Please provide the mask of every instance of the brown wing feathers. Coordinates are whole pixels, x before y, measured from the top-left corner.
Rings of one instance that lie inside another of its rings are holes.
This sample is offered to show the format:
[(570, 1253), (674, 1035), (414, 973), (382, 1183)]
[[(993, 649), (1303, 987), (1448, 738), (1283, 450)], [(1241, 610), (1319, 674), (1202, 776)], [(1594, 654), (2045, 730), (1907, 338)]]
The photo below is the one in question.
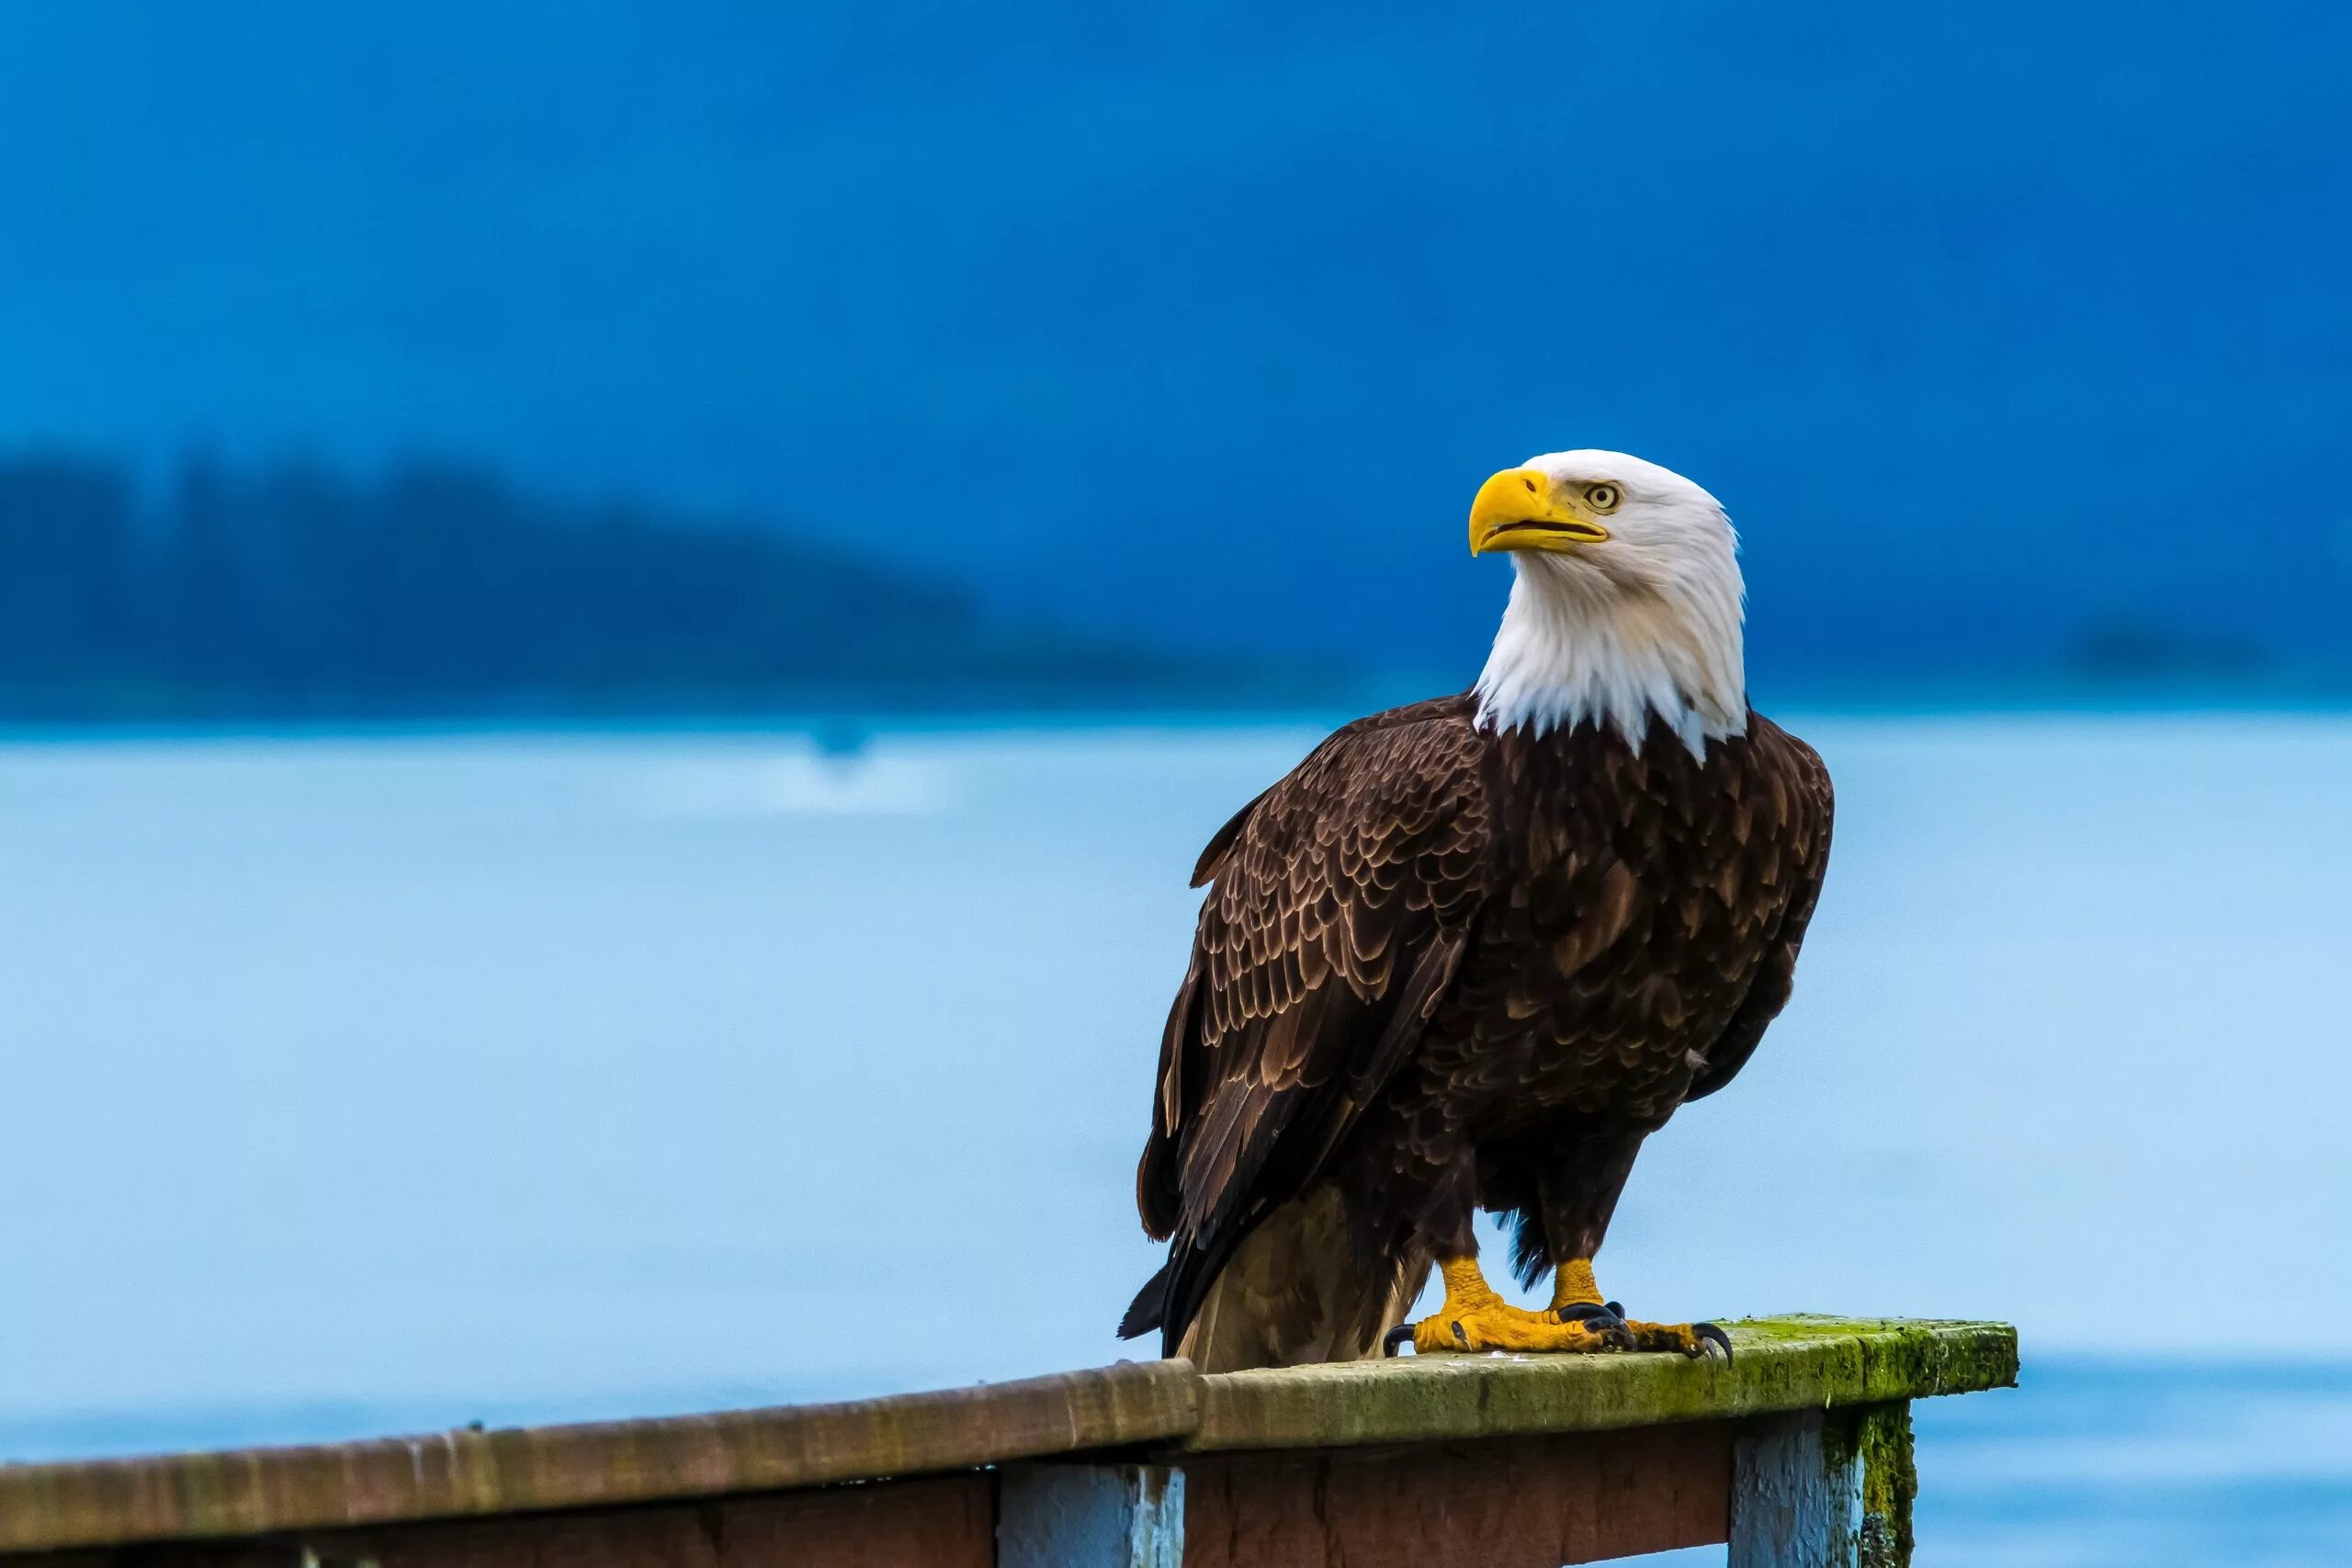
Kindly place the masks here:
[(1131, 1336), (1159, 1325), (1171, 1348), (1226, 1257), (1270, 1210), (1306, 1190), (1356, 1115), (1399, 1064), (1446, 987), (1487, 874), (1487, 823), (1479, 772), (1483, 749), (1462, 699), (1448, 699), (1369, 718), (1340, 731), (1215, 836), (1199, 867), (1214, 883), (1200, 917), (1191, 964), (1164, 1036), (1153, 1132), (1138, 1171), (1138, 1200), (1148, 1231), (1173, 1238), (1169, 1265), (1138, 1296), (1121, 1329)]
[(1795, 965), (1826, 874), (1833, 827), (1834, 798), (1828, 773), (1816, 753), (1806, 744), (1759, 716), (1751, 724), (1751, 738), (1770, 790), (1735, 820), (1739, 841), (1764, 858), (1756, 878), (1767, 885), (1786, 876), (1794, 885), (1765, 956), (1737, 1012), (1708, 1052), (1706, 1063), (1684, 1097), (1686, 1102), (1715, 1092), (1736, 1077), (1791, 997)]

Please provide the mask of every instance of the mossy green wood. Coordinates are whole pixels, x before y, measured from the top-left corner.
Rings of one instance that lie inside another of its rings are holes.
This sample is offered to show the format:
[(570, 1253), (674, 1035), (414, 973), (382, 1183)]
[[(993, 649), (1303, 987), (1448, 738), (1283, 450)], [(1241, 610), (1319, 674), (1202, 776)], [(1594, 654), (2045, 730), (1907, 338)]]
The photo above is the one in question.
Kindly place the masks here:
[(1794, 1316), (1726, 1324), (1737, 1355), (1733, 1362), (1668, 1356), (1444, 1356), (1227, 1374), (1204, 1379), (1199, 1423), (1184, 1444), (1195, 1450), (1315, 1447), (1610, 1429), (1903, 1400), (2007, 1386), (2014, 1382), (2018, 1355), (2015, 1329), (1998, 1324)]
[(710, 1496), (950, 1471), (1054, 1454), (1317, 1447), (1619, 1428), (1905, 1399), (2008, 1385), (2018, 1366), (2015, 1331), (2003, 1325), (1795, 1317), (1728, 1325), (1739, 1357), (1734, 1365), (1668, 1356), (1436, 1357), (1203, 1377), (1183, 1361), (1129, 1364), (999, 1385), (833, 1404), (528, 1430), (447, 1433), (334, 1446), (0, 1468), (0, 1554), (168, 1539), (211, 1538)]

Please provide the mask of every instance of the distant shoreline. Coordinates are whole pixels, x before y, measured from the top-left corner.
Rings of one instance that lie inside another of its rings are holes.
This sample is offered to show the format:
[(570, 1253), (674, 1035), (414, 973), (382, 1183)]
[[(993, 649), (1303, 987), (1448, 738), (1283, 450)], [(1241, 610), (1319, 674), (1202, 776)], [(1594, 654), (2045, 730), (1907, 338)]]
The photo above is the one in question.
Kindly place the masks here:
[[(952, 733), (977, 729), (1078, 731), (1123, 728), (1335, 728), (1367, 713), (1442, 693), (1442, 686), (1379, 682), (1346, 693), (1294, 690), (1185, 694), (1000, 693), (994, 700), (922, 702), (906, 694), (860, 700), (662, 707), (514, 705), (367, 712), (64, 715), (29, 716), (0, 708), (0, 745), (228, 739), (419, 739), (475, 736), (718, 735), (810, 737), (827, 750), (854, 750), (875, 734)], [(1912, 692), (1793, 685), (1756, 698), (1763, 712), (1817, 718), (1907, 720), (1974, 719), (2352, 717), (2352, 692), (2120, 691), (2075, 686)]]

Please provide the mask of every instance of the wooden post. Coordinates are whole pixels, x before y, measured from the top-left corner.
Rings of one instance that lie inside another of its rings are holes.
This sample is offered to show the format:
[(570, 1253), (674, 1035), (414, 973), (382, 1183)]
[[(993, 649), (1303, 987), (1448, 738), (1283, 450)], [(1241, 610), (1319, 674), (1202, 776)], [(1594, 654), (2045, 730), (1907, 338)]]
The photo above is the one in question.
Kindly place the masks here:
[(1183, 1558), (1184, 1477), (1182, 1470), (1158, 1465), (1039, 1462), (1004, 1467), (999, 1475), (998, 1568), (1182, 1568)]
[(1775, 1416), (1755, 1422), (1735, 1443), (1728, 1568), (1907, 1568), (1912, 1557), (1912, 1502), (1917, 1490), (1907, 1401)]

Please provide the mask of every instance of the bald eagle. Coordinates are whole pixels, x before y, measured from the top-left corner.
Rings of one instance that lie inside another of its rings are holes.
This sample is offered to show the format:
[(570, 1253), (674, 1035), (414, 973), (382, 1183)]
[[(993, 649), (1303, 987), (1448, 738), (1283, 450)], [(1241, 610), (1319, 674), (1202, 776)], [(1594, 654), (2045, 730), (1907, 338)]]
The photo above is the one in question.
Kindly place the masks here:
[[(1350, 723), (1227, 822), (1201, 854), (1193, 885), (1210, 888), (1164, 1033), (1136, 1195), (1145, 1230), (1169, 1252), (1120, 1325), (1209, 1371), (1365, 1358), (1382, 1350), (1731, 1350), (1714, 1325), (1633, 1320), (1599, 1291), (1591, 1266), (1642, 1144), (1680, 1107), (1731, 1082), (1784, 1004), (1829, 853), (1833, 793), (1817, 754), (1747, 705), (1736, 537), (1717, 500), (1677, 473), (1621, 453), (1581, 449), (1537, 457), (1483, 483), (1468, 518), (1472, 553), (1509, 552), (1516, 578), (1489, 659), (1472, 689)], [(1517, 1308), (1495, 1292), (1478, 1265), (1473, 1221), (1481, 1207), (1512, 1221), (1521, 1280), (1554, 1274), (1550, 1311)], [(1404, 1322), (1433, 1264), (1443, 1280), (1443, 1305), (1418, 1325)]]

